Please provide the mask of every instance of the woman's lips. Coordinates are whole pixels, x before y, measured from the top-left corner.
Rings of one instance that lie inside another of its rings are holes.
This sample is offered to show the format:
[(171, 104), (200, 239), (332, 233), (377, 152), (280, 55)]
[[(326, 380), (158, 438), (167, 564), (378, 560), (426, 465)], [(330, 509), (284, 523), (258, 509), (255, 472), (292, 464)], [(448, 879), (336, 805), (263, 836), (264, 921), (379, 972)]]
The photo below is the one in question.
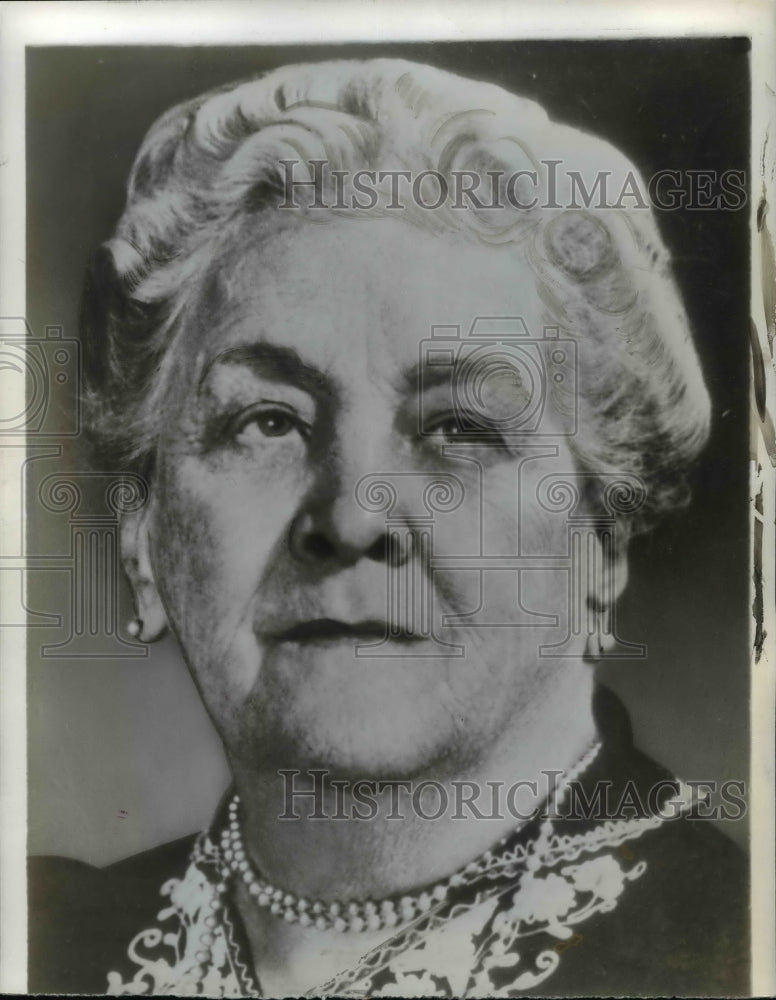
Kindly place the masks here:
[(402, 642), (421, 642), (427, 637), (408, 630), (400, 625), (377, 619), (366, 619), (351, 623), (331, 618), (317, 618), (297, 623), (270, 636), (275, 642), (315, 643), (345, 641), (369, 643), (385, 639)]

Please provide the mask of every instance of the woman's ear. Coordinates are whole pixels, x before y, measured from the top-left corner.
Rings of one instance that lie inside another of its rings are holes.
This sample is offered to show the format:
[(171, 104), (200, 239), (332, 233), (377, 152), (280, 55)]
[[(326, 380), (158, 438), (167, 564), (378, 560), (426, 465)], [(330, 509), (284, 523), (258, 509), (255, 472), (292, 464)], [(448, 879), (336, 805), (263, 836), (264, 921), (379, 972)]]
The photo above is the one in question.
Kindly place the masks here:
[(123, 566), (132, 588), (138, 621), (137, 636), (144, 642), (151, 642), (161, 638), (166, 632), (168, 628), (167, 616), (156, 586), (151, 562), (148, 525), (150, 517), (150, 502), (140, 510), (127, 513), (122, 516), (120, 528), (120, 540)]
[(597, 533), (593, 544), (587, 546), (587, 562), (586, 573), (588, 584), (585, 614), (586, 624), (586, 644), (583, 659), (592, 664), (597, 663), (601, 658), (620, 654), (627, 655), (627, 647), (633, 646), (618, 639), (616, 631), (614, 605), (626, 586), (628, 575), (627, 550), (627, 538), (624, 531), (622, 539), (617, 539), (615, 531), (604, 530)]
[(610, 609), (621, 595), (628, 581), (628, 538), (626, 530), (599, 532), (596, 538), (595, 555), (588, 563), (588, 604), (600, 610)]

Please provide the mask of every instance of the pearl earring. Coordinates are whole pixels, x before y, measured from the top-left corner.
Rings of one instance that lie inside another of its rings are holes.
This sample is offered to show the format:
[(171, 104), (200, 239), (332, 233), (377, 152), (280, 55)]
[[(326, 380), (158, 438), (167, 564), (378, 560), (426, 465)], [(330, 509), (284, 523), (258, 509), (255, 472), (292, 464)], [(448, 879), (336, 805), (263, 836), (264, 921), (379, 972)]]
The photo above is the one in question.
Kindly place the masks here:
[(611, 631), (611, 606), (598, 607), (590, 606), (595, 613), (595, 619), (596, 623), (594, 631), (587, 635), (584, 655), (584, 659), (592, 664), (596, 663), (615, 647), (615, 641)]
[(142, 631), (142, 621), (138, 618), (134, 618), (127, 624), (127, 631), (130, 636), (134, 638), (139, 638)]

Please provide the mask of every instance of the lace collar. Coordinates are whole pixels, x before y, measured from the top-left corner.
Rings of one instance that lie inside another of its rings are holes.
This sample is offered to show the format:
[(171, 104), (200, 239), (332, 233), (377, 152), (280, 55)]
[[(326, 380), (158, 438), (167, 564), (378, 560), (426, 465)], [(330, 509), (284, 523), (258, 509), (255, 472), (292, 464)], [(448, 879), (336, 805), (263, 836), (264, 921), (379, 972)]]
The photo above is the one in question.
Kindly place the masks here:
[[(617, 849), (689, 811), (693, 803), (692, 790), (678, 783), (676, 793), (663, 800), (659, 813), (591, 824), (581, 832), (566, 832), (572, 823), (561, 823), (539, 854), (532, 853), (530, 824), (481, 878), (431, 912), (424, 914), (361, 958), (356, 965), (310, 991), (310, 996), (505, 997), (540, 986), (558, 969), (565, 951), (581, 939), (577, 928), (594, 915), (614, 910), (624, 892), (647, 872), (647, 862)], [(184, 876), (166, 881), (159, 892), (168, 902), (157, 915), (157, 925), (141, 931), (129, 944), (128, 957), (135, 969), (126, 980), (116, 971), (108, 972), (108, 995), (163, 995), (229, 997), (261, 996), (242, 923), (220, 881), (221, 860), (216, 838), (206, 831), (197, 840)], [(626, 868), (623, 854), (631, 860)]]

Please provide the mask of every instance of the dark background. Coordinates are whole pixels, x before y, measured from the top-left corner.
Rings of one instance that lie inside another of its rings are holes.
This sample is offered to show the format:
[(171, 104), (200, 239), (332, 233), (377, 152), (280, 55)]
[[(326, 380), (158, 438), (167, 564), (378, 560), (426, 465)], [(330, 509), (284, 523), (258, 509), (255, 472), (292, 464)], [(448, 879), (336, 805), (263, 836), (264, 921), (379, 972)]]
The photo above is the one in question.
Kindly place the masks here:
[[(443, 43), (272, 47), (63, 47), (27, 49), (27, 120), (28, 320), (39, 337), (47, 324), (62, 324), (65, 336), (77, 336), (77, 303), (87, 258), (111, 230), (122, 209), (126, 179), (139, 142), (154, 119), (174, 103), (222, 83), (296, 61), (395, 55), (492, 82), (540, 102), (552, 118), (597, 134), (621, 148), (647, 178), (659, 170), (743, 170), (750, 178), (748, 41), (727, 39)], [(747, 780), (749, 745), (748, 395), (749, 205), (737, 211), (659, 211), (658, 223), (672, 255), (714, 405), (713, 437), (693, 478), (693, 505), (632, 545), (630, 583), (620, 603), (619, 632), (627, 640), (647, 643), (648, 659), (608, 663), (601, 676), (626, 699), (640, 746), (687, 779)], [(148, 659), (41, 659), (40, 644), (57, 640), (56, 630), (32, 628), (29, 646), (29, 838), (31, 852), (70, 854), (101, 863), (185, 833), (205, 823), (226, 778), (224, 760), (175, 649), (168, 641), (153, 647)], [(30, 546), (37, 552), (60, 551), (68, 527), (33, 501), (29, 508)], [(63, 441), (62, 458), (32, 463), (28, 496), (45, 474), (88, 467), (82, 438)], [(29, 603), (33, 609), (57, 610), (64, 594), (58, 574), (31, 573)], [(722, 824), (740, 843), (746, 840), (746, 823)], [(131, 603), (122, 592), (122, 622), (131, 617)]]

